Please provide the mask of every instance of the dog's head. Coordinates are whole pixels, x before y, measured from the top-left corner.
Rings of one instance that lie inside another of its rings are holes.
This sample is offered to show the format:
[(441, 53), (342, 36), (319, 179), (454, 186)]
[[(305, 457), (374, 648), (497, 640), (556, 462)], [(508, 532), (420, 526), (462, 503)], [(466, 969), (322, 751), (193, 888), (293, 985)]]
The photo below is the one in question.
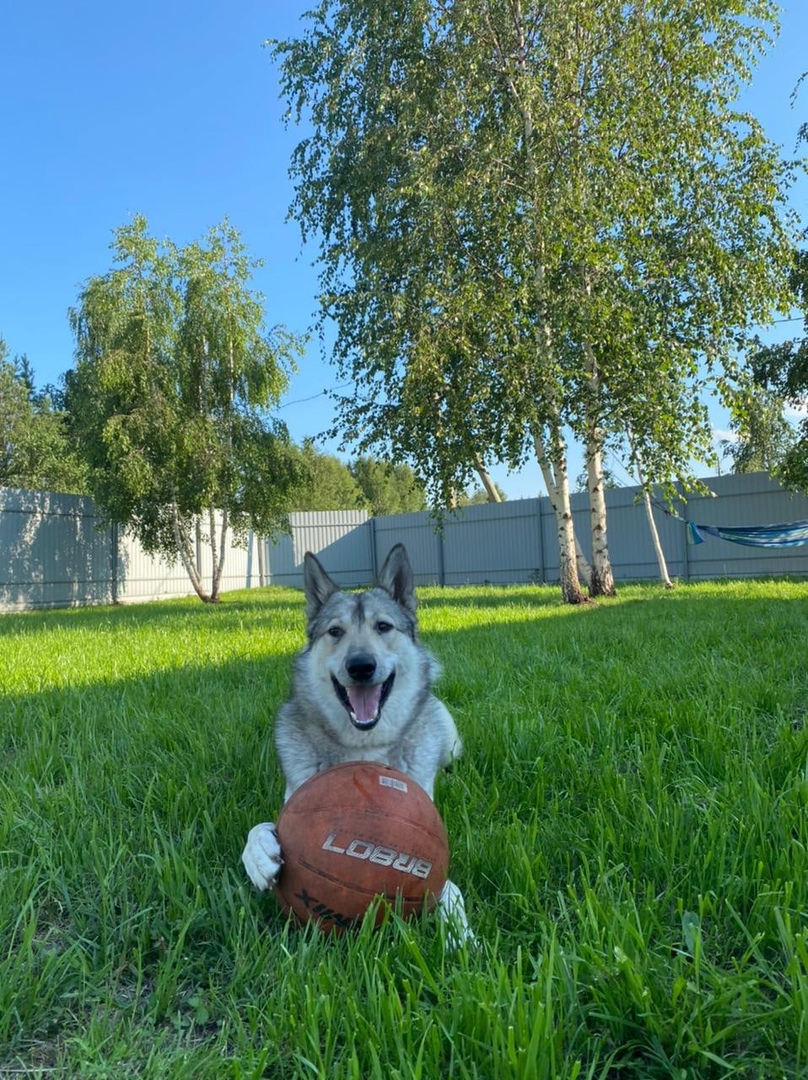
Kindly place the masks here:
[(323, 691), (333, 694), (333, 700), (358, 731), (369, 731), (378, 724), (398, 680), (410, 678), (417, 663), (415, 600), (412, 570), (404, 547), (400, 544), (391, 549), (373, 588), (363, 593), (345, 593), (333, 582), (315, 556), (307, 552), (304, 562), (304, 581), (307, 617), (308, 655), (316, 664), (318, 674), (327, 684)]

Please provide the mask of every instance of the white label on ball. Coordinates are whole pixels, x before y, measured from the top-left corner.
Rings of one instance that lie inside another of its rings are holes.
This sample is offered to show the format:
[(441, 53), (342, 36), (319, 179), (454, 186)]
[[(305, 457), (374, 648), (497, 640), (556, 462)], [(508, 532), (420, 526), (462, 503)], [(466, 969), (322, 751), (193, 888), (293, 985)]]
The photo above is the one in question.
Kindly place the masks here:
[(406, 783), (394, 777), (383, 775), (379, 777), (379, 785), (395, 789), (404, 793), (408, 793), (408, 788)]

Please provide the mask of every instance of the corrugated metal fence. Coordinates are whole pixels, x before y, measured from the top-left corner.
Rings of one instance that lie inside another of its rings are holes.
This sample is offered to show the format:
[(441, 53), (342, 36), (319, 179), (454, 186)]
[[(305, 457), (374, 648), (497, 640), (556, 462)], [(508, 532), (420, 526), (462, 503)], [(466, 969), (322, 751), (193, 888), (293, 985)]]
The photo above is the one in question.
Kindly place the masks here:
[[(259, 575), (258, 542), (253, 538), (246, 549), (230, 546), (221, 591), (267, 584), (301, 586), (305, 551), (315, 551), (336, 582), (344, 586), (368, 585), (390, 548), (399, 541), (407, 546), (418, 584), (521, 583), (557, 582), (559, 572), (555, 520), (547, 497), (470, 507), (447, 519), (440, 533), (427, 512), (371, 519), (362, 511), (291, 514), (291, 535), (266, 545), (266, 572)], [(0, 611), (113, 602), (130, 602), (190, 594), (191, 589), (183, 568), (147, 555), (136, 541), (109, 529), (99, 529), (92, 499), (0, 488)], [(755, 525), (808, 519), (808, 497), (787, 493), (765, 473), (711, 478), (705, 482), (717, 498), (692, 496), (676, 505), (677, 518), (657, 508), (654, 512), (670, 575), (681, 580), (768, 575), (808, 575), (808, 547), (762, 550), (713, 539), (697, 547), (687, 545), (686, 520), (709, 525)], [(619, 581), (656, 579), (659, 571), (643, 506), (638, 502), (639, 488), (625, 488), (607, 492), (609, 544), (615, 578)], [(578, 536), (589, 556), (588, 496), (577, 494), (572, 501)], [(203, 573), (209, 576), (210, 552), (203, 543), (198, 554)]]
[[(138, 602), (190, 594), (193, 589), (182, 565), (148, 555), (135, 538), (120, 535), (116, 528), (100, 528), (92, 499), (52, 493), (0, 488), (0, 612), (49, 607), (68, 607), (99, 603)], [(222, 581), (222, 591), (260, 585), (256, 542), (254, 538), (247, 548), (229, 547)], [(209, 546), (199, 543), (196, 562), (209, 583), (212, 563)]]
[[(427, 512), (368, 519), (360, 513), (293, 515), (293, 535), (268, 548), (269, 579), (272, 583), (301, 586), (304, 551), (314, 551), (337, 582), (343, 585), (366, 585), (392, 546), (399, 541), (406, 545), (419, 585), (554, 583), (560, 579), (555, 519), (548, 497), (469, 507), (446, 519), (442, 533), (436, 532), (434, 521)], [(808, 497), (788, 493), (765, 473), (715, 477), (704, 481), (716, 497), (692, 495), (674, 506), (676, 517), (655, 506), (654, 515), (671, 577), (685, 581), (723, 577), (808, 574), (808, 547), (785, 549), (755, 549), (712, 538), (700, 546), (688, 546), (686, 521), (714, 525), (754, 525), (808, 519)], [(639, 487), (607, 491), (609, 549), (616, 581), (658, 579), (659, 571)], [(588, 496), (582, 492), (571, 497), (577, 533), (586, 556), (590, 557)]]

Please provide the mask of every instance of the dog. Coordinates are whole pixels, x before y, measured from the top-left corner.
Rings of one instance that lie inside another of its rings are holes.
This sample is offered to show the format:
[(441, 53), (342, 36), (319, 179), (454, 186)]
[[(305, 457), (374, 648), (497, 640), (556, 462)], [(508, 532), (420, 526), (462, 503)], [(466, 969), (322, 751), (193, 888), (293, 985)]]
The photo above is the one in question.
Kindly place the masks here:
[[(276, 749), (286, 784), (284, 802), (311, 775), (345, 761), (362, 760), (382, 762), (410, 775), (433, 798), (435, 776), (461, 753), (461, 741), (449, 710), (430, 692), (440, 666), (419, 640), (413, 574), (404, 545), (396, 544), (385, 561), (374, 587), (360, 594), (341, 591), (311, 552), (303, 558), (308, 642), (295, 661), (291, 697), (279, 710), (275, 731)], [(273, 886), (283, 862), (274, 823), (263, 822), (250, 829), (241, 859), (251, 882), (261, 891)], [(438, 900), (437, 911), (446, 924), (451, 945), (473, 940), (461, 891), (448, 880)]]

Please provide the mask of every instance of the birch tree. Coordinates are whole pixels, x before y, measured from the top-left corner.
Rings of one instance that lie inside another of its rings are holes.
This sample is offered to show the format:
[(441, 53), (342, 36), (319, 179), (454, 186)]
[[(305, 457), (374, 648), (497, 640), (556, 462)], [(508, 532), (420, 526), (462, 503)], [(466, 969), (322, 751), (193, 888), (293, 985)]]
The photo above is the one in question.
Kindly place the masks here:
[[(790, 487), (808, 492), (808, 249), (794, 251), (789, 278), (795, 307), (804, 314), (803, 335), (781, 343), (764, 347), (758, 340), (750, 359), (750, 373), (755, 382), (763, 391), (763, 398), (770, 408), (768, 433), (760, 422), (762, 418), (753, 416), (757, 401), (749, 397), (738, 404), (736, 419), (742, 435), (747, 443), (765, 442), (778, 444), (776, 454), (778, 458), (777, 471), (779, 478)], [(772, 407), (778, 399), (795, 409), (799, 418), (793, 439)], [(801, 130), (802, 139), (808, 142), (808, 123)]]
[(789, 169), (753, 119), (732, 106), (767, 39), (775, 8), (768, 0), (704, 5), (685, 0), (615, 4), (597, 0), (409, 0), (324, 0), (309, 16), (305, 35), (273, 45), (292, 119), (305, 121), (312, 133), (298, 144), (290, 166), (297, 187), (292, 210), (306, 236), (320, 237), (321, 317), (336, 324), (335, 362), (353, 389), (340, 403), (341, 434), (364, 450), (379, 446), (412, 463), (433, 489), (432, 504), (450, 505), (453, 492), (466, 487), (476, 461), (503, 461), (513, 468), (537, 460), (556, 515), (563, 599), (581, 602), (565, 442), (570, 431), (584, 446), (591, 511), (592, 594), (613, 593), (603, 489), (603, 447), (631, 429), (652, 484), (690, 478), (690, 459), (712, 452), (702, 391), (709, 380), (725, 386), (736, 343), (784, 297), (783, 261), (789, 237), (784, 208)]
[[(70, 317), (76, 341), (76, 365), (66, 376), (66, 400), (75, 439), (84, 451), (90, 470), (90, 489), (104, 517), (128, 529), (149, 552), (180, 560), (198, 597), (207, 602), (218, 601), (228, 535), (243, 539), (249, 530), (270, 537), (285, 527), (289, 497), (303, 472), (282, 425), (269, 412), (282, 395), (301, 342), (283, 329), (265, 330), (262, 299), (248, 287), (255, 264), (248, 256), (236, 230), (226, 222), (210, 231), (205, 240), (181, 249), (148, 236), (146, 219), (138, 217), (116, 232), (112, 247), (118, 267), (85, 283)], [(211, 574), (205, 582), (197, 559), (198, 541), (209, 545)]]

